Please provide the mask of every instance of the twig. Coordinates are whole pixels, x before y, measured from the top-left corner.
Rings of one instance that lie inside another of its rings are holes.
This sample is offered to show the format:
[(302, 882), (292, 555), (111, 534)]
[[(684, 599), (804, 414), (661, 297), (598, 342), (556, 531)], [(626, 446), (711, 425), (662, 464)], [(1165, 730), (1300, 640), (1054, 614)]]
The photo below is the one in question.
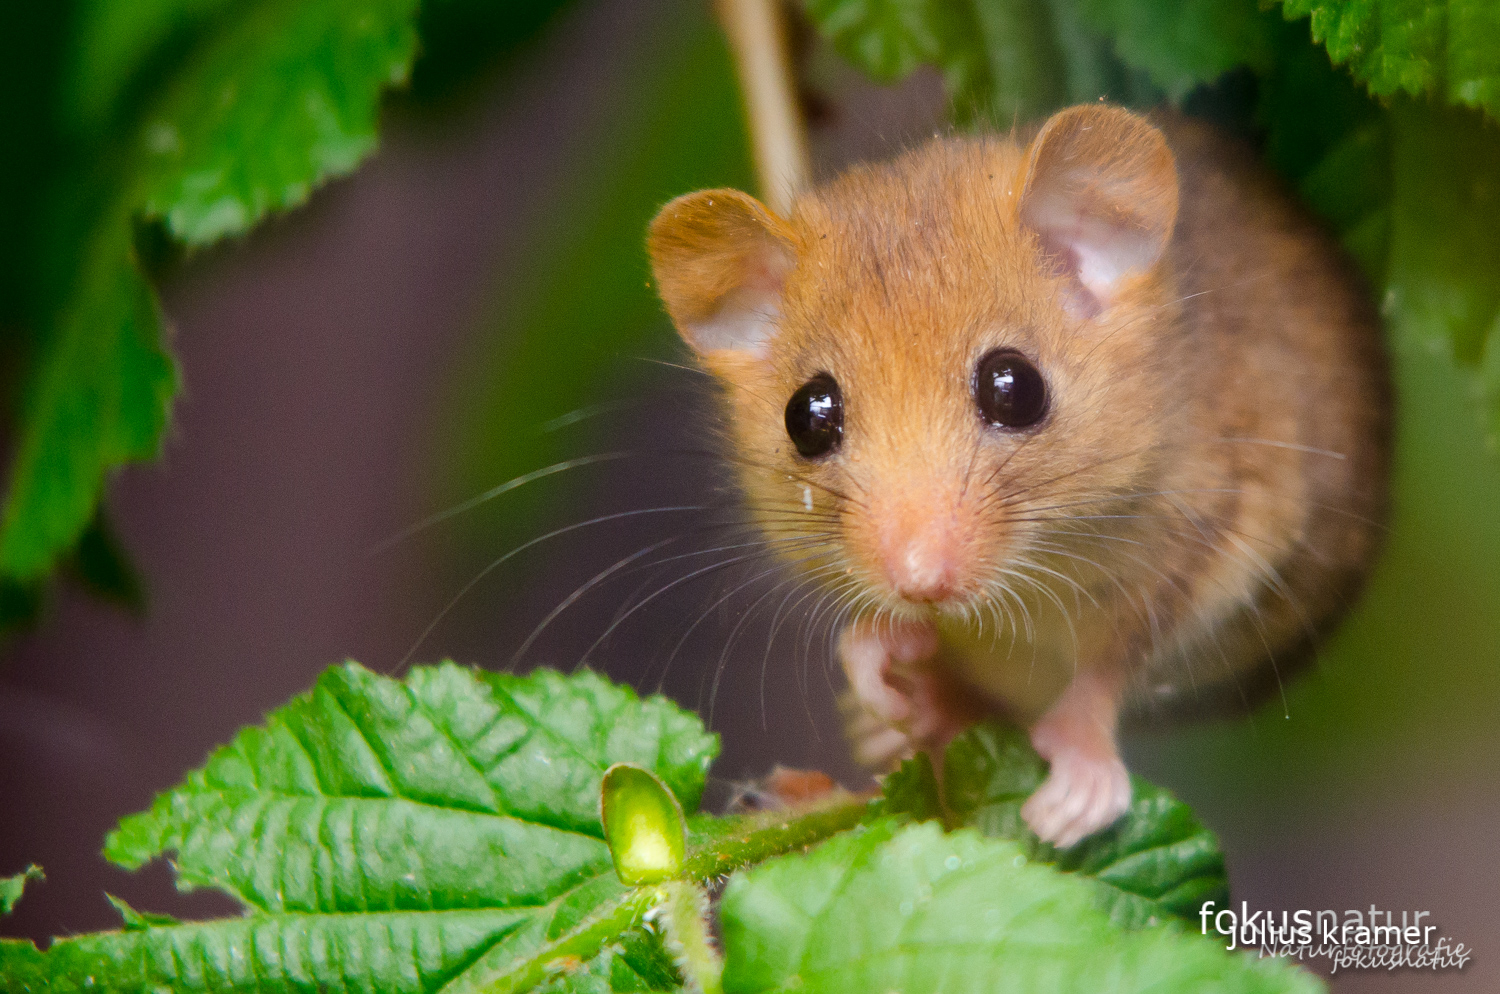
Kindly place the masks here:
[(761, 195), (773, 212), (786, 215), (796, 194), (807, 187), (811, 173), (804, 122), (797, 99), (789, 52), (782, 0), (718, 0), (719, 15), (733, 54), (744, 98)]

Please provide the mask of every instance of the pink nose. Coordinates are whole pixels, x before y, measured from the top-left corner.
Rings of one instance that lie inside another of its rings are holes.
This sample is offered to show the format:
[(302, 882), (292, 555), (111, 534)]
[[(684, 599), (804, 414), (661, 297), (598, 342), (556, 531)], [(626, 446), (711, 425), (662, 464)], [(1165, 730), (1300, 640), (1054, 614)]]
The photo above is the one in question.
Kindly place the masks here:
[(918, 533), (887, 541), (883, 553), (883, 565), (892, 589), (900, 596), (908, 601), (934, 603), (949, 600), (956, 594), (959, 584), (959, 573), (954, 539), (949, 529), (938, 527), (926, 527)]

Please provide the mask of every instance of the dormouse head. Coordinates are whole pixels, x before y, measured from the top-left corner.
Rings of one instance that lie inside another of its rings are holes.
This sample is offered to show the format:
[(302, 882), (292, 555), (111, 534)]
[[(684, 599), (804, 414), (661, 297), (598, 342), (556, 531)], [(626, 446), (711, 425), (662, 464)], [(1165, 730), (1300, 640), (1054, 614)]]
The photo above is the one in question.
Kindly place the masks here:
[(866, 606), (902, 613), (981, 610), (1025, 569), (1041, 569), (1060, 545), (1050, 534), (1070, 503), (1132, 488), (1150, 467), (1154, 441), (1171, 411), (1175, 377), (1166, 341), (1175, 331), (1167, 250), (1177, 215), (1178, 184), (1173, 158), (1161, 133), (1144, 119), (1121, 109), (1092, 104), (1058, 112), (1025, 145), (1003, 138), (939, 138), (884, 165), (858, 167), (796, 201), (789, 217), (779, 217), (744, 192), (709, 189), (666, 204), (651, 226), (648, 245), (658, 290), (680, 334), (725, 388), (729, 405), (729, 447), (754, 513), (767, 534), (832, 582), (853, 588)]

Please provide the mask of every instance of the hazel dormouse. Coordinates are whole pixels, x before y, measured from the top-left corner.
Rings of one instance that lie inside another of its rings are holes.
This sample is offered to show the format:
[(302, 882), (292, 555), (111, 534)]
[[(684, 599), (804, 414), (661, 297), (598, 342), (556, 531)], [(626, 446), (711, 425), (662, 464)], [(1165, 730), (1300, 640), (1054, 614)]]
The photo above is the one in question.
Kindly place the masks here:
[(679, 332), (724, 390), (728, 443), (750, 514), (766, 535), (798, 549), (795, 567), (836, 593), (847, 621), (838, 639), (853, 746), (861, 761), (880, 770), (921, 748), (936, 753), (967, 724), (993, 712), (1023, 722), (1050, 771), (1021, 812), (1038, 836), (1064, 848), (1109, 825), (1128, 808), (1132, 787), (1117, 744), (1122, 720), (1148, 721), (1251, 704), (1305, 660), (1358, 590), (1380, 545), (1388, 484), (1390, 393), (1379, 324), (1363, 288), (1339, 249), (1256, 162), (1254, 152), (1199, 122), (1096, 104), (1064, 109), (1027, 134), (937, 137), (883, 164), (861, 165), (796, 198), (786, 217), (733, 189), (695, 192), (668, 202), (650, 226), (648, 246), (657, 289)]

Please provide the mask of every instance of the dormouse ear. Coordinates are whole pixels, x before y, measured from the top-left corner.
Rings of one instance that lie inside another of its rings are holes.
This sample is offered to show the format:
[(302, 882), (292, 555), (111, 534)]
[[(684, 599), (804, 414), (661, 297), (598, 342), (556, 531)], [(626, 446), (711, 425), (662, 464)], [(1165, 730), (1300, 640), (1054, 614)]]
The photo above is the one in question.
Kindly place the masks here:
[(1164, 252), (1173, 232), (1178, 208), (1178, 183), (1173, 157), (1161, 132), (1141, 117), (1117, 107), (1084, 105), (1062, 110), (1047, 121), (1030, 146), (1020, 204), (1020, 221), (1038, 235), (1043, 247), (1065, 273), (1075, 279), (1077, 292), (1069, 307), (1084, 317), (1091, 317), (1114, 301), (1124, 275), (1151, 269)]
[(777, 325), (784, 279), (795, 266), (794, 238), (787, 224), (750, 196), (735, 190), (719, 189), (690, 193), (667, 203), (650, 225), (647, 246), (659, 294), (681, 335), (699, 354), (728, 349), (763, 356)]

